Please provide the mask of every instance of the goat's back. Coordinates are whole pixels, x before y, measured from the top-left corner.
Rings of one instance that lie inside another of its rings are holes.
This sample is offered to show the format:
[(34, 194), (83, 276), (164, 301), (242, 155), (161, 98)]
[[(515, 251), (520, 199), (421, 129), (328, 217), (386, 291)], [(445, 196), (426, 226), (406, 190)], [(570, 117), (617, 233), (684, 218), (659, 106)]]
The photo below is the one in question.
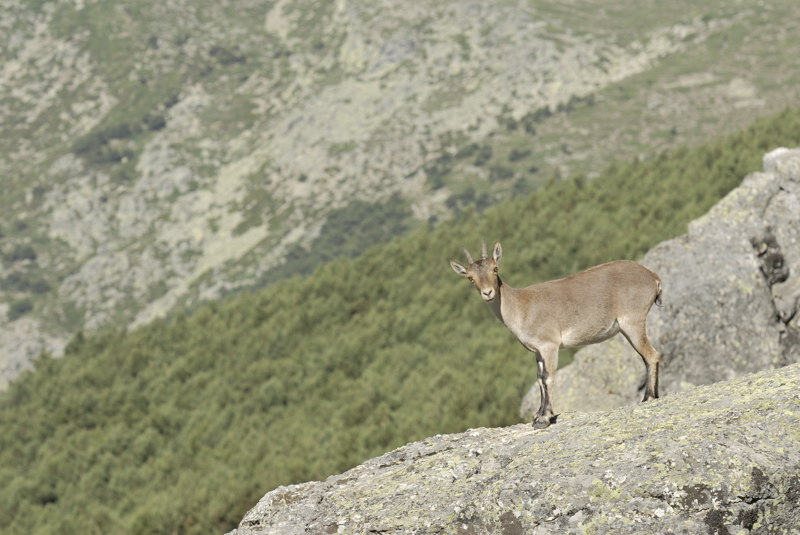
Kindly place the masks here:
[(627, 260), (621, 260), (599, 265), (564, 278), (538, 284), (525, 288), (531, 304), (537, 308), (546, 310), (546, 316), (537, 318), (537, 321), (557, 324), (563, 328), (571, 326), (584, 333), (607, 331), (616, 320), (625, 318), (638, 319), (643, 322), (652, 305), (660, 293), (661, 281), (654, 272), (638, 263)]

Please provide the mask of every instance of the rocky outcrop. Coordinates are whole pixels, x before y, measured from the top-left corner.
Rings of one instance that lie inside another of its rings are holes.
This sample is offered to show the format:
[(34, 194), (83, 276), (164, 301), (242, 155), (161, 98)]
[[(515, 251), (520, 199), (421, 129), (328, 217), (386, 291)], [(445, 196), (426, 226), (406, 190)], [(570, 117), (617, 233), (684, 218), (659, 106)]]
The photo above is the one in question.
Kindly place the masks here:
[[(648, 320), (648, 331), (654, 345), (662, 354), (661, 393), (678, 392), (691, 386), (729, 379), (748, 373), (800, 361), (800, 172), (800, 149), (789, 150), (781, 148), (764, 155), (764, 172), (753, 173), (705, 215), (690, 224), (686, 235), (661, 243), (647, 254), (641, 262), (660, 274), (663, 281), (663, 307), (653, 307)], [(587, 347), (576, 354), (575, 362), (560, 372), (556, 378), (555, 411), (598, 410), (639, 402), (644, 368), (640, 358), (621, 336), (607, 343)], [(526, 396), (520, 412), (528, 418), (539, 405), (539, 388), (533, 388)]]
[(633, 407), (625, 407), (602, 413), (563, 413), (555, 426), (539, 431), (526, 424), (494, 429), (475, 429), (455, 435), (439, 435), (407, 445), (322, 481), (276, 488), (264, 496), (230, 535), (329, 533), (395, 533), (436, 534), (449, 533), (564, 534), (581, 533), (655, 534), (676, 533), (795, 533), (800, 523), (800, 449), (800, 364), (698, 388)]

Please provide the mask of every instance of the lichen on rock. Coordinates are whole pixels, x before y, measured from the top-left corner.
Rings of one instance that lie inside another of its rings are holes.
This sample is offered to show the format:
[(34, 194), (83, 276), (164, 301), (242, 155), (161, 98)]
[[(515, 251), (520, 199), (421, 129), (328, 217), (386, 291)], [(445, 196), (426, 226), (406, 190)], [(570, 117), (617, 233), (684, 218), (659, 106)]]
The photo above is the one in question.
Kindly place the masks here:
[(266, 494), (229, 535), (325, 533), (501, 533), (574, 534), (595, 533), (735, 533), (739, 532), (790, 533), (800, 522), (800, 434), (800, 363), (664, 397), (646, 404), (598, 413), (562, 413), (558, 424), (541, 431), (524, 424), (504, 428), (474, 429), (454, 435), (439, 435), (411, 443), (326, 480), (281, 487)]

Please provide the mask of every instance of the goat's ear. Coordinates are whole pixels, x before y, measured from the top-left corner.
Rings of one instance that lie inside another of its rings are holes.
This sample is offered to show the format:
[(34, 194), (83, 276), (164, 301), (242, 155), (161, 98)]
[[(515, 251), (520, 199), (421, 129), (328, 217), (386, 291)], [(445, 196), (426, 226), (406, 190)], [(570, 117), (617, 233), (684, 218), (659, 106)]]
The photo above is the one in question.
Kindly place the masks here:
[(496, 263), (500, 264), (499, 263), (502, 256), (502, 249), (501, 245), (498, 241), (494, 246), (493, 253), (493, 257)]
[(450, 265), (454, 271), (458, 274), (462, 276), (467, 276), (467, 270), (462, 266), (454, 261), (450, 260)]

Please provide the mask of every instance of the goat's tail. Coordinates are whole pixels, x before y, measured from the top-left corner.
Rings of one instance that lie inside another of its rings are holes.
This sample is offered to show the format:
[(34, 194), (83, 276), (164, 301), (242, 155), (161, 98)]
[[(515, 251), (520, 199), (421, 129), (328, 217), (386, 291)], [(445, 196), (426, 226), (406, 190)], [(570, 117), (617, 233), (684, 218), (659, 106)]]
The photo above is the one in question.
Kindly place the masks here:
[(661, 297), (662, 295), (662, 284), (660, 280), (656, 280), (657, 290), (656, 296), (655, 297), (654, 302), (658, 307), (662, 307), (663, 306)]

